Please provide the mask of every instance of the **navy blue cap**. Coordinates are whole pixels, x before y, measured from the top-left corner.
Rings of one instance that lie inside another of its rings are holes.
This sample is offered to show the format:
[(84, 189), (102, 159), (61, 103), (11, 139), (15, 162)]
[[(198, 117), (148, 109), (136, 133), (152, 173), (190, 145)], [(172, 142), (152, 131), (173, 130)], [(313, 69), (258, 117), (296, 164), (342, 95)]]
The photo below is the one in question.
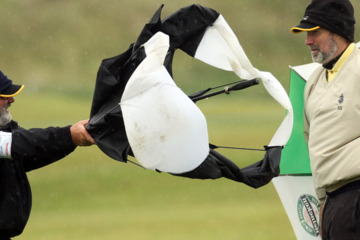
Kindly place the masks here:
[(19, 85), (13, 84), (12, 80), (10, 80), (6, 75), (5, 76), (1, 70), (0, 71), (0, 97), (12, 97), (16, 95), (21, 92), (24, 86), (25, 85)]

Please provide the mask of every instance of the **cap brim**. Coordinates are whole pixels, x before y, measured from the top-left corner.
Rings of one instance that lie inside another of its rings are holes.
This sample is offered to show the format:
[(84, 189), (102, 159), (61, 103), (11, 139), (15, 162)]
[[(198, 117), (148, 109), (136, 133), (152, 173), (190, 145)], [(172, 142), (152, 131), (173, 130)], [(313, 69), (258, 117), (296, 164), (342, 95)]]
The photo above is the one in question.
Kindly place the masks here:
[(291, 28), (290, 30), (291, 32), (297, 34), (295, 33), (307, 32), (316, 30), (320, 28), (321, 27), (310, 23), (305, 23), (303, 22), (301, 23), (295, 27)]
[(16, 95), (21, 92), (24, 87), (24, 85), (20, 85), (12, 84), (9, 88), (4, 91), (0, 93), (0, 97), (12, 97)]

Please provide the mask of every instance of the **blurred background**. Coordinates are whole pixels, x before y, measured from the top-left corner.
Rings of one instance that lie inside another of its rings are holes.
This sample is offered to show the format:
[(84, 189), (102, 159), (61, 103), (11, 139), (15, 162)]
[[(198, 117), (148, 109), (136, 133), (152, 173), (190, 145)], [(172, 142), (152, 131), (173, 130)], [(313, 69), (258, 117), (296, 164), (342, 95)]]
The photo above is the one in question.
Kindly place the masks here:
[[(195, 3), (212, 8), (222, 14), (235, 33), (253, 65), (261, 71), (270, 71), (289, 92), (289, 67), (311, 62), (309, 49), (304, 43), (306, 34), (292, 35), (288, 30), (299, 23), (310, 0), (287, 1), (283, 0), (251, 0), (233, 1), (199, 0), (195, 2), (187, 0), (148, 0), (136, 1), (114, 0), (51, 0), (2, 0), (0, 4), (0, 69), (17, 84), (25, 84), (25, 88), (11, 108), (13, 118), (26, 128), (68, 125), (89, 117), (97, 71), (102, 59), (112, 57), (125, 51), (131, 43), (135, 41), (142, 29), (162, 3), (166, 4), (162, 12), (163, 18), (182, 7)], [(241, 184), (225, 179), (213, 180), (191, 180), (143, 169), (129, 163), (125, 164), (110, 159), (96, 147), (78, 148), (72, 154), (56, 164), (28, 173), (33, 193), (33, 207), (29, 222), (23, 234), (16, 239), (34, 240), (47, 239), (126, 239), (130, 240), (225, 239), (295, 239), (290, 223), (272, 183), (256, 190)], [(218, 145), (260, 148), (268, 143), (283, 119), (285, 112), (268, 94), (263, 86), (259, 85), (230, 95), (201, 101), (198, 105), (207, 117), (210, 141)], [(178, 51), (173, 64), (175, 82), (188, 94), (210, 87), (238, 80), (234, 74), (213, 68)], [(263, 158), (263, 153), (229, 150), (221, 152), (240, 166), (244, 167)], [(360, 1), (352, 1), (355, 9), (355, 16), (359, 19)], [(360, 27), (356, 24), (355, 41), (359, 41)]]

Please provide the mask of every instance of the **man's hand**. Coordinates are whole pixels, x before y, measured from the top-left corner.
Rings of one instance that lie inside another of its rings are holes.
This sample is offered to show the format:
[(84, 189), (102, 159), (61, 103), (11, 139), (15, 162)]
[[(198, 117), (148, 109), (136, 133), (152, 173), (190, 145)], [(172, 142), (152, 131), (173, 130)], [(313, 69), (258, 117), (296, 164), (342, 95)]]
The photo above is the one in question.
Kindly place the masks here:
[(74, 144), (78, 146), (89, 146), (95, 144), (95, 141), (87, 131), (85, 128), (88, 123), (88, 120), (82, 120), (71, 126), (70, 130), (72, 139)]

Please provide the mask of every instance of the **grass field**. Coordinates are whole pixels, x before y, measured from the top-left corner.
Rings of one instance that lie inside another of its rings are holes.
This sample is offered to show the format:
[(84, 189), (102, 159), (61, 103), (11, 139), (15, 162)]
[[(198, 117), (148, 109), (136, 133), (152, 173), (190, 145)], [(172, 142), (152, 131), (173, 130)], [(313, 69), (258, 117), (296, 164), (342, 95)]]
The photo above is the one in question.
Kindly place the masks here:
[[(87, 239), (129, 239), (137, 240), (166, 239), (170, 240), (185, 239), (294, 239), (292, 229), (272, 183), (256, 190), (239, 183), (224, 179), (215, 180), (191, 180), (143, 169), (129, 163), (125, 164), (112, 160), (94, 146), (86, 148), (77, 148), (74, 153), (61, 161), (41, 169), (28, 173), (33, 192), (33, 207), (30, 219), (24, 233), (16, 239), (34, 240)], [(210, 137), (213, 143), (227, 145), (259, 147), (267, 144), (283, 117), (283, 110), (269, 101), (252, 101), (250, 109), (240, 94), (198, 103), (208, 120)], [(89, 117), (89, 101), (61, 96), (51, 96), (44, 94), (40, 96), (29, 94), (25, 92), (17, 97), (11, 114), (25, 127), (44, 127), (50, 125), (65, 125)], [(223, 152), (241, 167), (262, 159), (263, 154), (232, 150)], [(28, 109), (29, 102), (36, 102), (36, 108)], [(32, 112), (26, 116), (23, 112)]]
[[(77, 240), (81, 239), (174, 240), (182, 239), (197, 240), (284, 240), (295, 239), (291, 226), (272, 183), (256, 190), (239, 183), (224, 179), (214, 180), (193, 180), (142, 169), (134, 165), (115, 162), (95, 147), (86, 148), (77, 148), (74, 153), (61, 161), (28, 174), (33, 192), (33, 207), (30, 219), (24, 233), (15, 240)], [(41, 0), (23, 1), (1, 0), (0, 29), (0, 69), (17, 83), (26, 84), (25, 90), (17, 97), (11, 111), (14, 118), (24, 127), (64, 126), (89, 117), (96, 73), (102, 59), (120, 54), (135, 40), (143, 27), (160, 5), (164, 3), (163, 18), (194, 1), (154, 0), (131, 1), (123, 0), (73, 0), (49, 1)], [(223, 15), (235, 33), (253, 65), (260, 70), (272, 72), (288, 91), (289, 81), (289, 65), (294, 66), (311, 62), (310, 53), (304, 42), (305, 35), (296, 36), (289, 33), (289, 28), (298, 23), (309, 0), (294, 1), (278, 0), (267, 1), (261, 0), (198, 0), (199, 4), (215, 9)], [(237, 93), (202, 101), (198, 104), (207, 118), (210, 142), (219, 145), (223, 145), (260, 148), (268, 143), (284, 117), (285, 111), (271, 99), (261, 85)], [(223, 72), (198, 62), (179, 51), (174, 60), (174, 75), (176, 83), (188, 94), (209, 87), (237, 80), (234, 74)], [(241, 167), (262, 159), (263, 153), (232, 150), (220, 151)], [(352, 0), (358, 17), (360, 2)], [(358, 34), (360, 29), (357, 23), (355, 41), (359, 41)]]

